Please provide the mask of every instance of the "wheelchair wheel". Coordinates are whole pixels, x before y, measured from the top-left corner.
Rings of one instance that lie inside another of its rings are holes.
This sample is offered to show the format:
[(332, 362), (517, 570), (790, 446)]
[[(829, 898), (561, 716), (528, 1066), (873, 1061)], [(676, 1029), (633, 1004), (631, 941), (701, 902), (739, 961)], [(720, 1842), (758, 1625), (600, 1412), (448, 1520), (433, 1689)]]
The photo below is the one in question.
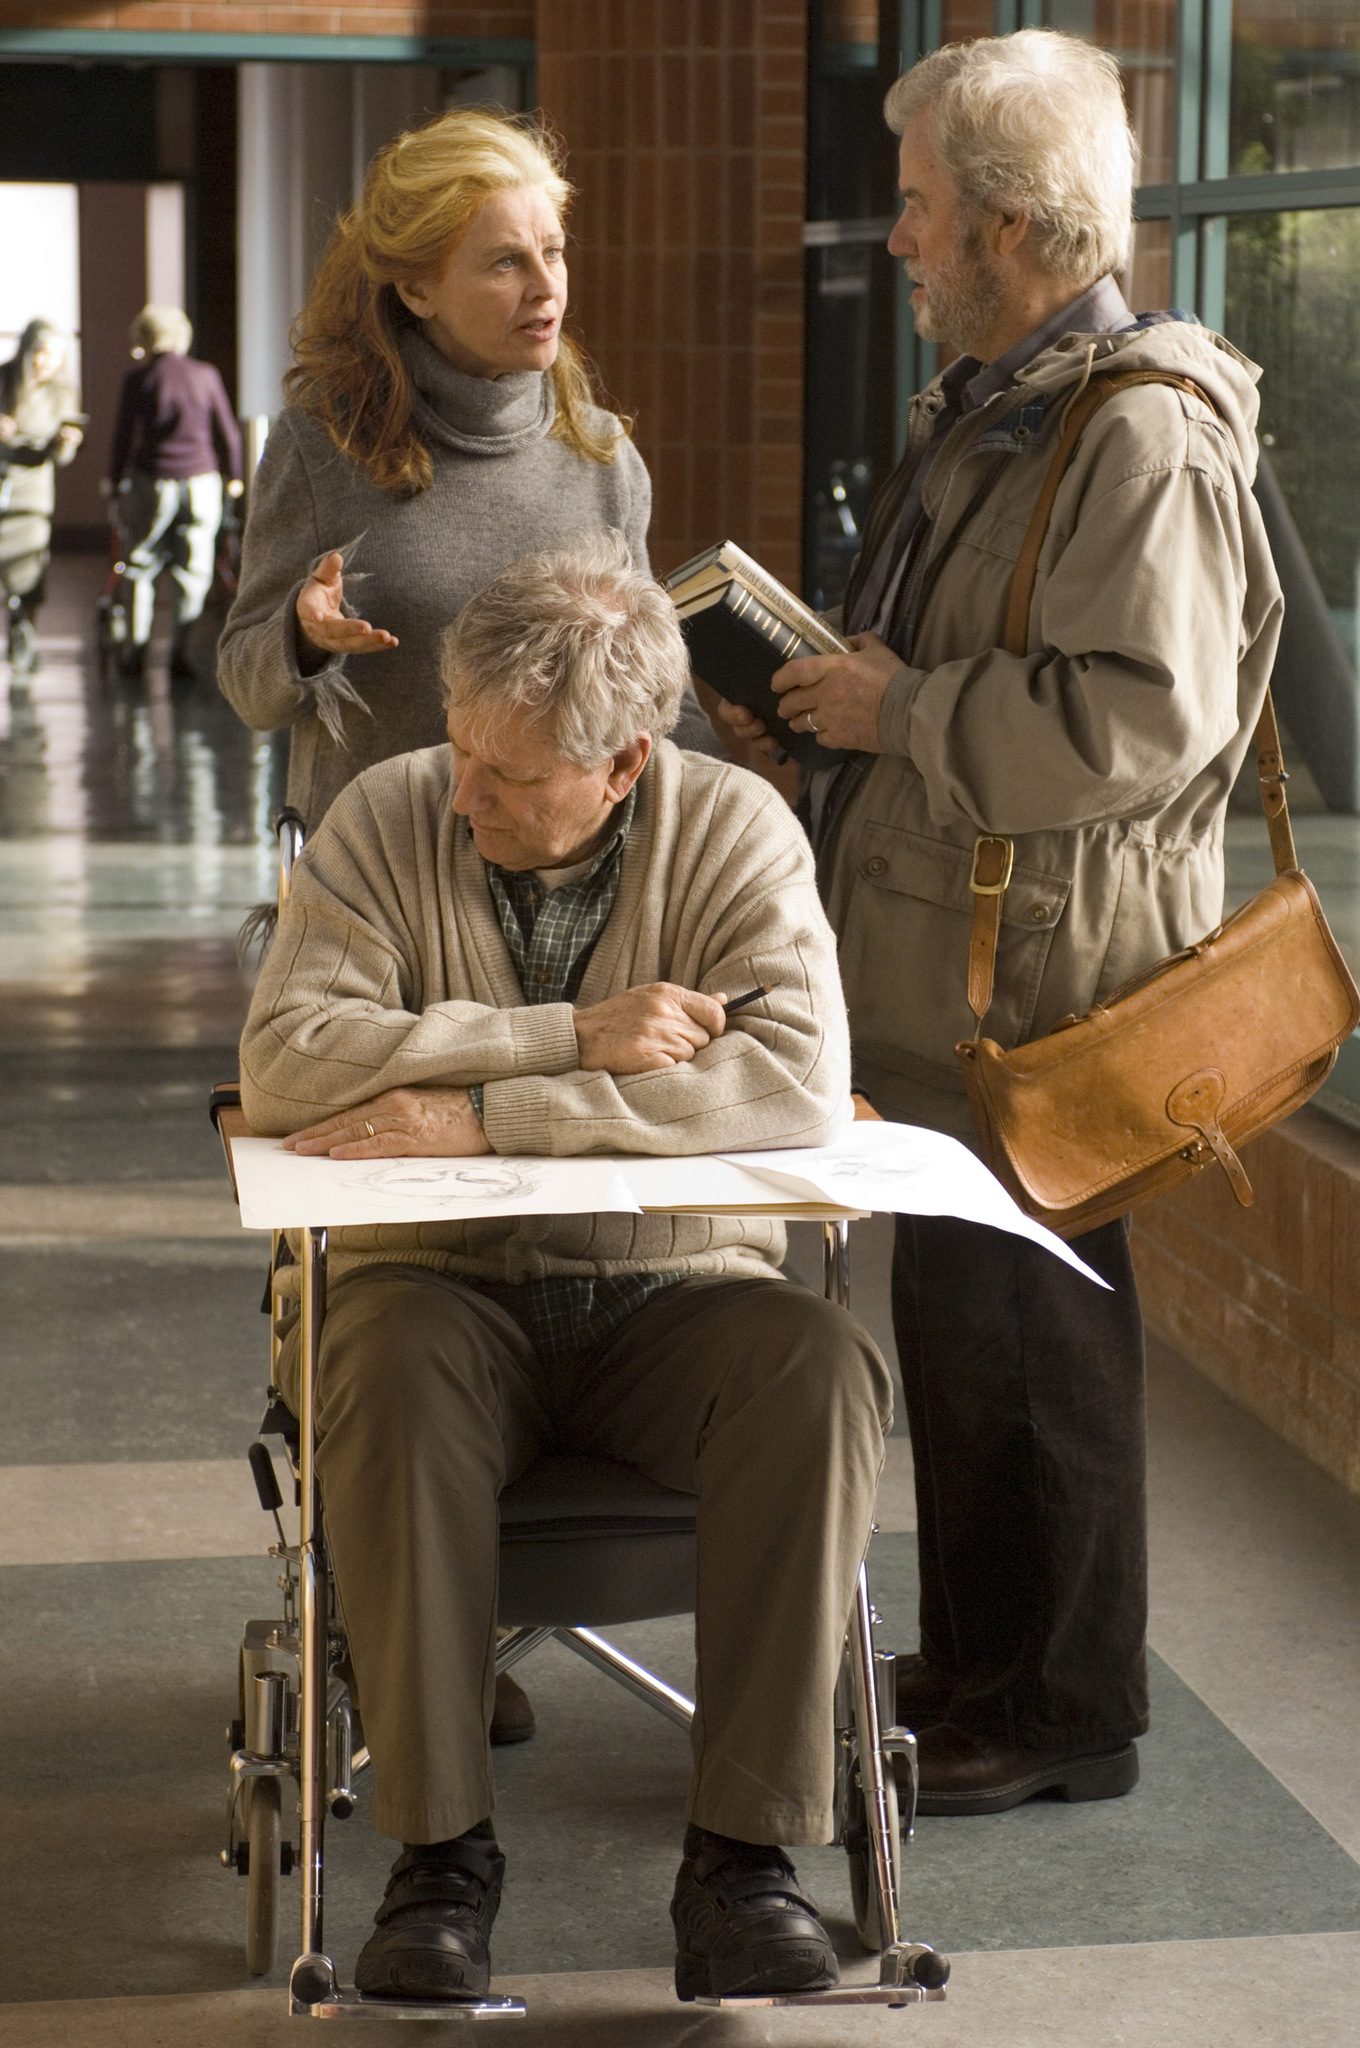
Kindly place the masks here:
[[(851, 1782), (844, 1840), (848, 1856), (851, 1894), (856, 1930), (862, 1946), (869, 1952), (882, 1952), (887, 1936), (882, 1926), (873, 1874), (873, 1861), (864, 1796), (856, 1772)], [(885, 1789), (895, 1851), (894, 1877), (900, 1908), (901, 1894), (901, 1854), (896, 1781), (889, 1768)]]
[(271, 1971), (277, 1958), (281, 1846), (281, 1799), (279, 1779), (272, 1777), (258, 1777), (249, 1781), (247, 1792), (248, 1801), (247, 1836), (249, 1847), (246, 1919), (246, 1961), (249, 1974), (261, 1977)]

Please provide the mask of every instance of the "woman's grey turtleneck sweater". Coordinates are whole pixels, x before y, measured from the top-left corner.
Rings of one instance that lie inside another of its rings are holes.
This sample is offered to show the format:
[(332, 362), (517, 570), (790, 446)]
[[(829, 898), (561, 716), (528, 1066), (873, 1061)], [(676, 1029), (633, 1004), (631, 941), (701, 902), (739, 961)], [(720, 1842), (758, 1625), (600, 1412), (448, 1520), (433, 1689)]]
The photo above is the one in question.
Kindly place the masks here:
[[(616, 527), (645, 571), (651, 484), (641, 458), (614, 415), (594, 410), (590, 426), (617, 434), (616, 458), (606, 465), (585, 459), (548, 434), (554, 412), (554, 386), (547, 372), (514, 373), (490, 381), (456, 371), (417, 331), (401, 340), (417, 391), (416, 424), (434, 459), (431, 487), (411, 499), (385, 494), (309, 417), (289, 406), (273, 426), (252, 486), (239, 588), (220, 641), (218, 675), (223, 692), (249, 727), (264, 730), (292, 727), (287, 797), (314, 831), (334, 796), (363, 769), (394, 754), (443, 742), (445, 734), (438, 668), (440, 636), (468, 599), (501, 569), (525, 554), (565, 547), (587, 533)], [(302, 583), (318, 557), (333, 548), (347, 548), (346, 606), (399, 638), (397, 649), (331, 663), (310, 677), (299, 671), (295, 602)], [(719, 752), (696, 702), (676, 738)], [(341, 727), (339, 742), (329, 732), (323, 710)]]

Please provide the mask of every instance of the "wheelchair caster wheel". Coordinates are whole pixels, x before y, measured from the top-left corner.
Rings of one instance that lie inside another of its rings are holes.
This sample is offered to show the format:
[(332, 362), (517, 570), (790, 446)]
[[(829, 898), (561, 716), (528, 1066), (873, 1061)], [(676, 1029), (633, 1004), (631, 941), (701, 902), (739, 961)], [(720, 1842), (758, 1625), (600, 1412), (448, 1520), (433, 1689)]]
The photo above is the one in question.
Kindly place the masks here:
[(927, 1991), (942, 1989), (948, 1982), (951, 1971), (949, 1959), (934, 1950), (925, 1949), (914, 1958), (911, 1967), (911, 1977)]
[(246, 1961), (248, 1973), (257, 1977), (268, 1973), (275, 1964), (278, 1942), (279, 1885), (281, 1870), (281, 1799), (279, 1781), (271, 1776), (252, 1779), (248, 1787), (247, 1854)]
[(334, 1968), (327, 1956), (315, 1954), (300, 1956), (293, 1966), (290, 1981), (290, 2002), (295, 2012), (337, 1998), (338, 1990)]

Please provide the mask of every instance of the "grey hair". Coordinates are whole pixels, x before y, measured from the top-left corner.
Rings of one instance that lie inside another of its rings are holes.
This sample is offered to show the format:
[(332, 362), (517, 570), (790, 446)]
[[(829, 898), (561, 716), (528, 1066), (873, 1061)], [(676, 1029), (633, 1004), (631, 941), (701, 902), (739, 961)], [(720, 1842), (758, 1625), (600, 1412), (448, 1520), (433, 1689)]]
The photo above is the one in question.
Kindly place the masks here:
[(938, 155), (954, 178), (965, 204), (978, 213), (1027, 214), (1040, 263), (1048, 273), (1080, 290), (1125, 264), (1130, 249), (1137, 150), (1123, 102), (1118, 66), (1111, 55), (1078, 38), (1058, 31), (1027, 29), (1008, 36), (948, 45), (925, 58), (894, 83), (884, 99), (887, 124), (899, 136), (918, 113), (930, 110)]
[(132, 321), (129, 332), (133, 346), (148, 354), (162, 352), (187, 353), (193, 339), (193, 328), (186, 314), (178, 307), (153, 303), (145, 305)]
[(525, 556), (502, 571), (468, 602), (444, 636), (441, 671), (446, 707), (481, 716), (523, 707), (551, 724), (553, 743), (564, 757), (582, 767), (595, 768), (646, 731), (658, 740), (674, 727), (689, 678), (688, 654), (673, 603), (659, 584), (636, 569), (622, 535), (610, 530), (563, 551)]

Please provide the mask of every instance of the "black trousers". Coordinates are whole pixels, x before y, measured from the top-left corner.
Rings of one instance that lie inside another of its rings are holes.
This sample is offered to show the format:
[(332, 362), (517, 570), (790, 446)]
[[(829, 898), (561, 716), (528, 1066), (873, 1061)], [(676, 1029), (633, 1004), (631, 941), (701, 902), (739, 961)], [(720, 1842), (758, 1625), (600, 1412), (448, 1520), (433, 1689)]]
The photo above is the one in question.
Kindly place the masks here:
[(1031, 1747), (1120, 1745), (1147, 1727), (1146, 1639), (1145, 1388), (1141, 1316), (1123, 1219), (1076, 1238), (1071, 1248), (1114, 1287), (1105, 1293), (1028, 1240), (952, 1218), (899, 1217), (893, 1272), (894, 1320), (915, 1461), (920, 1550), (922, 1651), (955, 1682), (949, 1720), (977, 1737)]

